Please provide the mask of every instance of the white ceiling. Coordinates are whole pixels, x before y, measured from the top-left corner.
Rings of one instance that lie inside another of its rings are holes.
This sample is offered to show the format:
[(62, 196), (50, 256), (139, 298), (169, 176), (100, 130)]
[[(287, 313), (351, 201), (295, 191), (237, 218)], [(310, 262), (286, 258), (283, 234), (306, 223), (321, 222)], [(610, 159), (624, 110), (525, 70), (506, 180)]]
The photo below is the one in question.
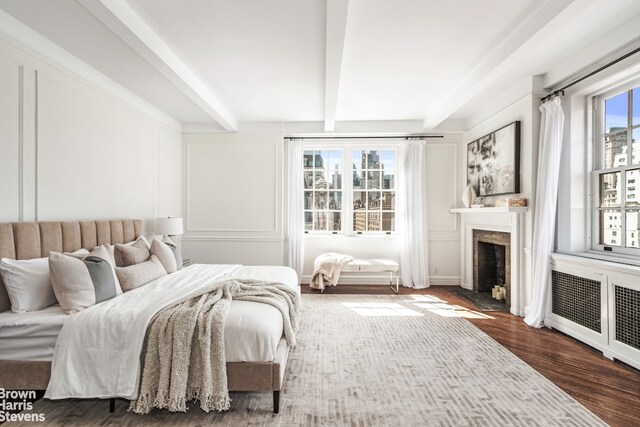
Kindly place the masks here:
[(185, 124), (201, 124), (213, 130), (236, 130), (239, 122), (325, 122), (325, 130), (333, 130), (333, 121), (423, 120), (425, 130), (436, 128), (450, 119), (468, 126), (531, 91), (531, 77), (537, 75), (558, 77), (559, 70), (570, 74), (640, 37), (636, 24), (640, 16), (640, 0), (623, 0), (233, 0), (0, 0), (0, 8), (124, 87)]

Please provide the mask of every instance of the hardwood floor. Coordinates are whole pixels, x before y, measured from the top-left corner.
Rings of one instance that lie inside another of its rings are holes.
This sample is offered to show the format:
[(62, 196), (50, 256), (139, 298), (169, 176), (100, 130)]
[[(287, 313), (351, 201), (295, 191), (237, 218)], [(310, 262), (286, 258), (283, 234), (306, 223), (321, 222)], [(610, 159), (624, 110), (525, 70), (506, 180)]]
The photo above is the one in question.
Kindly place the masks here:
[[(590, 410), (611, 426), (629, 427), (640, 426), (640, 371), (622, 363), (608, 360), (598, 351), (560, 332), (544, 328), (537, 329), (527, 326), (521, 318), (502, 312), (482, 312), (492, 318), (486, 319), (467, 319)], [(476, 309), (472, 304), (450, 292), (454, 287), (437, 286), (424, 290), (401, 288), (400, 294), (420, 294), (436, 296), (450, 304), (462, 306), (470, 310)], [(328, 294), (394, 294), (387, 286), (344, 285), (336, 287), (329, 287), (324, 291)], [(303, 284), (302, 293), (307, 294), (319, 292)]]

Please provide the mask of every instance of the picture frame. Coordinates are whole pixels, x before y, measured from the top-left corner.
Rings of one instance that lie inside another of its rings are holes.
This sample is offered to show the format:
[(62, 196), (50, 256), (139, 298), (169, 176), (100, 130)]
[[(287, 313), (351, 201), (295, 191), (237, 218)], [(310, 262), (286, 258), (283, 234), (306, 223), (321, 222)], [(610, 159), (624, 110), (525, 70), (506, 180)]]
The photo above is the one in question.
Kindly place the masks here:
[(492, 196), (520, 193), (520, 135), (521, 121), (515, 121), (467, 144), (467, 184), (472, 186), (478, 197)]

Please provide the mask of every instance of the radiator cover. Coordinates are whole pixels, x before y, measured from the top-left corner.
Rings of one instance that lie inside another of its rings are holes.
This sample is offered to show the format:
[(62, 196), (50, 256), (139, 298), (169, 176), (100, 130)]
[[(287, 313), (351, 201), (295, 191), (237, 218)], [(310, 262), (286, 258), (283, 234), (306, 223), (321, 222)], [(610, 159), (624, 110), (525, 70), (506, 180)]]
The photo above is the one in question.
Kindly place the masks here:
[(601, 317), (601, 282), (558, 271), (552, 271), (552, 312), (557, 315), (590, 329), (598, 333), (602, 333)]
[(618, 286), (614, 286), (615, 304), (615, 339), (634, 348), (640, 349), (640, 314), (638, 308), (640, 305), (640, 291)]

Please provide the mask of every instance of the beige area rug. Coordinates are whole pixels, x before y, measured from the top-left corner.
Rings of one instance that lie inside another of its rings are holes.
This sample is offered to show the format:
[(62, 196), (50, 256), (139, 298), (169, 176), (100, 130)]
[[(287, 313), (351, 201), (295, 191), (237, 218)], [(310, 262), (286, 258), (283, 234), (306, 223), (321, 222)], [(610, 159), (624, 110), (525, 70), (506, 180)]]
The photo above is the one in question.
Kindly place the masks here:
[(304, 315), (298, 345), (290, 355), (279, 415), (272, 414), (272, 393), (232, 393), (231, 411), (225, 413), (205, 414), (194, 403), (187, 414), (176, 414), (156, 410), (146, 417), (128, 413), (126, 401), (118, 401), (115, 414), (108, 413), (108, 401), (38, 401), (32, 412), (44, 412), (47, 425), (81, 426), (204, 425), (211, 424), (237, 426), (246, 425), (283, 426), (347, 425), (354, 426), (593, 426), (605, 424), (584, 407), (469, 322), (462, 316), (487, 316), (491, 314), (467, 312), (430, 296), (303, 295)]

